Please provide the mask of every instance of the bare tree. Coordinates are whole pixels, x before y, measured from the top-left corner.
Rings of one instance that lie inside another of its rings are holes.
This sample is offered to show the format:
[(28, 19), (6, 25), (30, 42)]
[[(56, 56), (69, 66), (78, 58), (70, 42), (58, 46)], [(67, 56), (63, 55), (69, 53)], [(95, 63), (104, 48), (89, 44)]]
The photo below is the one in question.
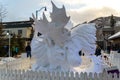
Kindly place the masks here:
[(2, 6), (4, 5), (0, 4), (0, 42), (1, 40), (2, 39), (4, 35), (3, 34), (4, 30), (3, 29), (4, 27), (2, 23), (3, 18), (5, 18), (7, 12), (5, 8), (5, 7)]
[(0, 5), (0, 22), (2, 23), (4, 17), (5, 19), (7, 12), (7, 11), (5, 7), (1, 4)]
[(3, 18), (7, 17), (6, 16), (7, 10), (6, 12), (5, 6), (4, 8), (2, 4), (0, 4), (0, 56), (5, 56), (7, 53), (4, 47), (4, 46), (6, 42), (6, 40), (4, 38), (5, 34), (3, 34), (4, 32), (3, 27), (4, 29), (3, 23), (2, 25)]

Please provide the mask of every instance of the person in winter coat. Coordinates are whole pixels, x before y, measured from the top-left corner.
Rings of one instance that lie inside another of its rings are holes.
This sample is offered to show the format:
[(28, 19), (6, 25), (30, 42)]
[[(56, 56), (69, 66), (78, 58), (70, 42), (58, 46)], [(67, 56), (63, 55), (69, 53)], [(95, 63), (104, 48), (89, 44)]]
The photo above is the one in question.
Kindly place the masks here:
[(32, 57), (31, 52), (31, 47), (29, 42), (26, 47), (27, 58), (30, 57), (31, 58)]

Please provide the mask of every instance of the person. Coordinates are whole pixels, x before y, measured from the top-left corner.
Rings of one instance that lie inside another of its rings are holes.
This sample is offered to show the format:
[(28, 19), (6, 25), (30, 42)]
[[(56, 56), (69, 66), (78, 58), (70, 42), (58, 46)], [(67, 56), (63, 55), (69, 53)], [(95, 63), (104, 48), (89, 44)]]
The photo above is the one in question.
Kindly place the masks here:
[(9, 49), (8, 45), (5, 45), (4, 48), (5, 52), (5, 56), (8, 57), (8, 53)]
[(95, 50), (95, 55), (97, 56), (101, 55), (101, 49), (97, 44), (96, 52)]
[(32, 57), (31, 54), (31, 48), (30, 43), (27, 43), (26, 49), (27, 57), (27, 58), (30, 57), (31, 58)]
[(15, 46), (12, 46), (12, 58), (15, 54)]
[(107, 46), (107, 53), (110, 54), (111, 48), (111, 46)]
[(120, 53), (120, 47), (117, 52)]
[(16, 45), (15, 50), (15, 56), (17, 56), (19, 51), (19, 49)]

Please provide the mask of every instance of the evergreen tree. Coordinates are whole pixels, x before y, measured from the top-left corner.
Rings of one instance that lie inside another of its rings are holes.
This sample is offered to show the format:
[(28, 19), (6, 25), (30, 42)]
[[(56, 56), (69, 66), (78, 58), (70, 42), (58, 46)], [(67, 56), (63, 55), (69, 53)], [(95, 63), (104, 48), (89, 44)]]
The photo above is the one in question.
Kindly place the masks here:
[(4, 32), (3, 28), (4, 28), (2, 24), (2, 21), (4, 17), (5, 17), (7, 12), (6, 13), (6, 9), (2, 6), (4, 5), (0, 4), (0, 57), (3, 56), (5, 56), (7, 53), (7, 49), (6, 51), (5, 46), (7, 43), (5, 37), (4, 39), (5, 34), (3, 34)]
[(4, 47), (6, 43), (6, 39), (4, 38), (5, 36), (5, 34), (3, 34), (4, 32), (2, 23), (0, 23), (0, 57), (3, 56), (5, 56), (7, 53), (5, 47)]
[(3, 33), (4, 32), (2, 23), (0, 23), (0, 45), (3, 45), (2, 41), (3, 42), (4, 35), (5, 36)]
[(21, 34), (18, 34), (17, 37), (17, 41), (19, 49), (19, 53), (26, 51), (25, 50), (25, 39), (23, 38), (21, 38)]
[(16, 54), (22, 54), (20, 53), (25, 51), (25, 41), (23, 37), (22, 39), (20, 34), (16, 35), (17, 34), (12, 34), (11, 43), (11, 49), (13, 53), (13, 56), (17, 56), (16, 55), (13, 51), (13, 49), (17, 47), (18, 49), (18, 53)]
[(110, 26), (113, 27), (115, 26), (116, 20), (115, 20), (113, 15), (111, 15), (110, 20)]

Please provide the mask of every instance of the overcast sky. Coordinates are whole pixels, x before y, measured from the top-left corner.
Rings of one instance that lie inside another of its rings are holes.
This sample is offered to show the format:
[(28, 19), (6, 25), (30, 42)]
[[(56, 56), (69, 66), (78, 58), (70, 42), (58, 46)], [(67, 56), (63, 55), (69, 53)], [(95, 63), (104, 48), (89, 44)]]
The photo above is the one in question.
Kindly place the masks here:
[[(112, 14), (116, 16), (120, 16), (120, 4), (119, 0), (52, 0), (56, 5), (59, 8), (61, 8), (63, 4), (64, 5), (67, 11), (67, 15), (72, 17), (71, 18), (72, 22), (75, 24), (81, 23), (85, 21), (89, 21), (94, 19), (98, 17), (106, 16), (110, 16)], [(22, 21), (29, 20), (29, 17), (31, 17), (33, 12), (35, 15), (35, 11), (40, 9), (41, 7), (46, 6), (47, 8), (47, 12), (44, 13), (49, 14), (50, 11), (51, 13), (51, 0), (0, 0), (0, 2), (7, 10), (7, 14), (5, 19), (4, 17), (4, 21), (10, 22), (11, 21)], [(42, 13), (43, 12), (42, 10), (38, 13)], [(41, 15), (42, 14), (39, 14), (39, 18)]]

